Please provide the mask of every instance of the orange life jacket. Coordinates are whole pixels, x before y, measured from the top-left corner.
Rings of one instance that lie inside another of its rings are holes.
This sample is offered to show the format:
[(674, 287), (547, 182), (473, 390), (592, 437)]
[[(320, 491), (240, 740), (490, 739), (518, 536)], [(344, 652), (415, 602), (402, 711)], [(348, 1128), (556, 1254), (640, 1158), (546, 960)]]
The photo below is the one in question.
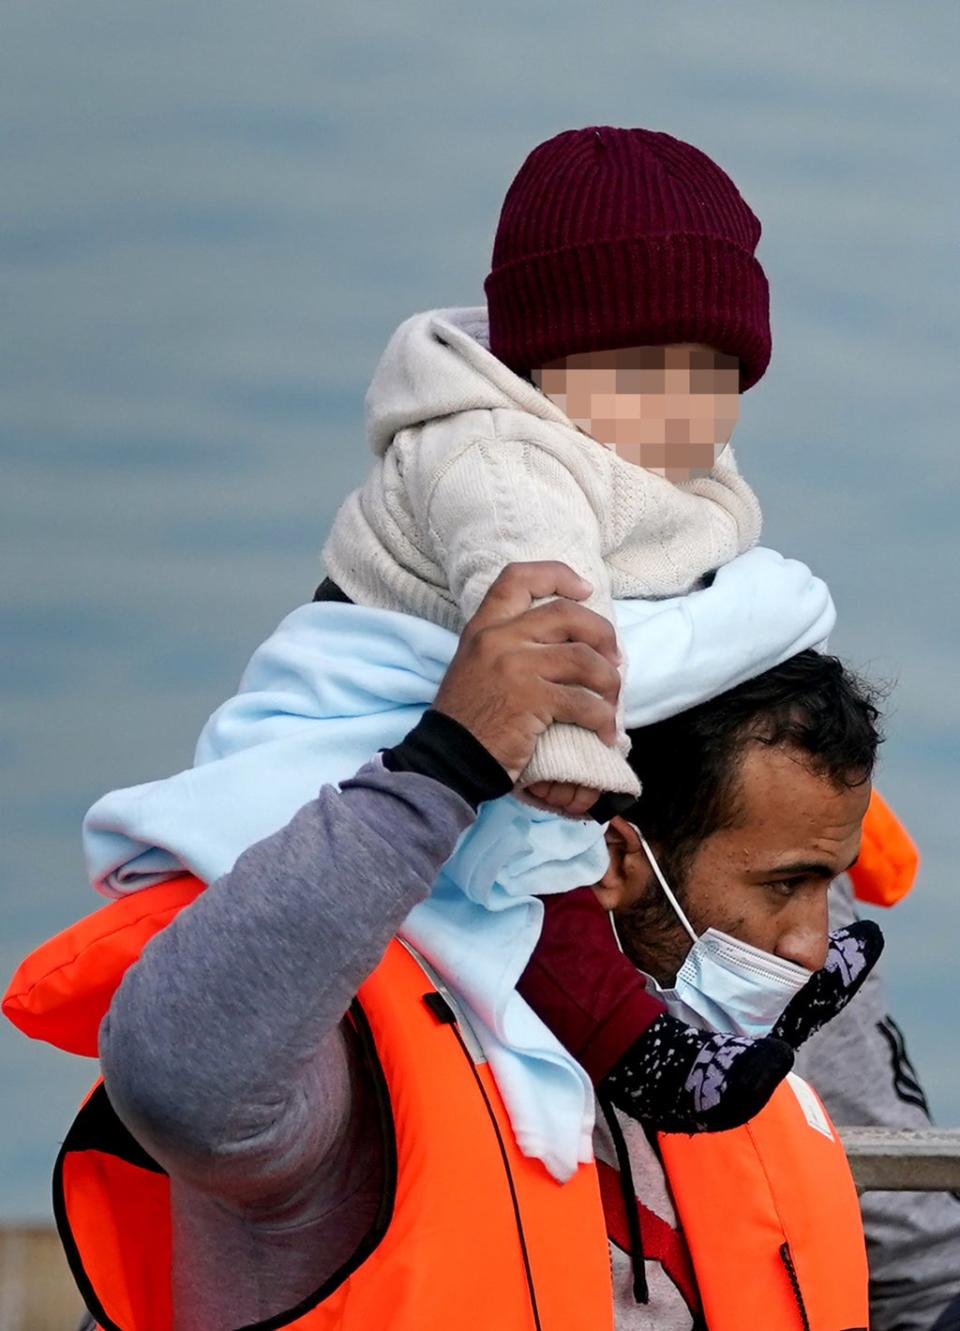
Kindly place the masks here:
[(919, 854), (916, 845), (904, 826), (874, 786), (862, 829), (862, 840), (857, 862), (848, 872), (856, 897), (867, 904), (891, 907), (910, 891), (914, 883), (919, 863)]
[[(268, 1325), (307, 1331), (366, 1331), (380, 1325), (395, 1331), (612, 1331), (613, 1309), (606, 1236), (596, 1166), (587, 1163), (563, 1186), (516, 1147), (505, 1109), (486, 1063), (472, 1057), (467, 1033), (426, 972), (401, 943), (393, 942), (350, 1011), (380, 1103), (387, 1185), (375, 1227), (345, 1267), (303, 1304)], [(695, 1136), (660, 1134), (663, 1163), (690, 1253), (709, 1331), (860, 1331), (867, 1326), (867, 1265), (856, 1191), (839, 1141), (816, 1095), (798, 1080), (783, 1083), (762, 1113), (740, 1130)], [(121, 1125), (99, 1081), (87, 1096), (64, 1142), (55, 1168), (55, 1214), (67, 1257), (84, 1299), (104, 1331), (170, 1331), (171, 1218), (168, 1177)], [(80, 1053), (95, 1054), (97, 1027), (123, 974), (151, 937), (204, 888), (195, 878), (182, 877), (108, 904), (42, 946), (22, 963), (2, 1003), (6, 1015), (26, 1033)]]

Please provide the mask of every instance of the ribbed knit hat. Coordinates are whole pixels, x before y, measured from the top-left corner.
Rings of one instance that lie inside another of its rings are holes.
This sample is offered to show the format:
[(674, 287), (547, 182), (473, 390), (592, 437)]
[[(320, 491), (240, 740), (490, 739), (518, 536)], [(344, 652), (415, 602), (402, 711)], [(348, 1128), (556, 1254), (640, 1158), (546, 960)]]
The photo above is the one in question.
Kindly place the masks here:
[(532, 150), (508, 189), (497, 228), (491, 272), (485, 280), (491, 352), (519, 374), (566, 355), (638, 345), (698, 342), (739, 357), (741, 393), (760, 380), (770, 360), (769, 285), (755, 254), (762, 227), (730, 178), (702, 151), (667, 134), (638, 128), (592, 127), (562, 132)]

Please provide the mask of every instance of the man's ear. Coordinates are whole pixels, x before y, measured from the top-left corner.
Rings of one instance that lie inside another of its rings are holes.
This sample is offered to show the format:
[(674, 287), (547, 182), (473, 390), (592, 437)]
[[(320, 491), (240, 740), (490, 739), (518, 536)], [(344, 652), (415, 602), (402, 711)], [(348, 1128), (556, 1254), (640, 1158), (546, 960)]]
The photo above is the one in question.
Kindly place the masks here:
[(613, 911), (635, 900), (642, 870), (637, 857), (645, 861), (638, 833), (633, 825), (617, 814), (608, 824), (604, 836), (609, 855), (608, 866), (603, 876), (594, 886), (594, 892), (606, 910)]

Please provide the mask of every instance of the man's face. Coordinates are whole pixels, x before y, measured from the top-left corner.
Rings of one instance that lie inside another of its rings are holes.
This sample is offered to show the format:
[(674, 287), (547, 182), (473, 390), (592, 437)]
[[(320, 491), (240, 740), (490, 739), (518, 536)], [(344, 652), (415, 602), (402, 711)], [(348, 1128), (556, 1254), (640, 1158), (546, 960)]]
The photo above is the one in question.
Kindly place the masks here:
[[(698, 936), (711, 926), (754, 946), (814, 971), (825, 963), (828, 942), (827, 892), (832, 879), (853, 865), (859, 849), (862, 822), (869, 801), (870, 782), (851, 788), (836, 786), (829, 777), (813, 772), (801, 752), (789, 746), (768, 747), (752, 742), (740, 759), (740, 815), (736, 826), (716, 832), (699, 845), (680, 883), (670, 882)], [(604, 905), (615, 911), (618, 933), (630, 960), (663, 984), (670, 985), (692, 942), (673, 911), (631, 914), (630, 907), (663, 898), (663, 892), (649, 868), (634, 827), (617, 817), (606, 831), (612, 858), (606, 875), (594, 888)]]
[(687, 343), (664, 346), (644, 346), (567, 356), (531, 371), (535, 385), (560, 408), (575, 426), (626, 460), (677, 482), (708, 473), (731, 435), (739, 413), (739, 371), (737, 358), (700, 344)]

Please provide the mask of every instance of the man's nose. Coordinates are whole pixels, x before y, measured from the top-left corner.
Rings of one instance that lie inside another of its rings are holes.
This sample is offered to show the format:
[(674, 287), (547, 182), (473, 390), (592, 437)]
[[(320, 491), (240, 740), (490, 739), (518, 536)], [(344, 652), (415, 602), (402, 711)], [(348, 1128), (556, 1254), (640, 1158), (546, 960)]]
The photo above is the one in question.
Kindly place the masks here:
[(828, 911), (825, 900), (823, 905), (809, 910), (802, 917), (790, 923), (779, 936), (775, 954), (812, 971), (819, 970), (826, 962), (829, 943), (828, 935), (829, 927)]
[(777, 956), (795, 963), (813, 972), (820, 969), (826, 962), (829, 944), (826, 930), (816, 934), (788, 935), (777, 948)]

